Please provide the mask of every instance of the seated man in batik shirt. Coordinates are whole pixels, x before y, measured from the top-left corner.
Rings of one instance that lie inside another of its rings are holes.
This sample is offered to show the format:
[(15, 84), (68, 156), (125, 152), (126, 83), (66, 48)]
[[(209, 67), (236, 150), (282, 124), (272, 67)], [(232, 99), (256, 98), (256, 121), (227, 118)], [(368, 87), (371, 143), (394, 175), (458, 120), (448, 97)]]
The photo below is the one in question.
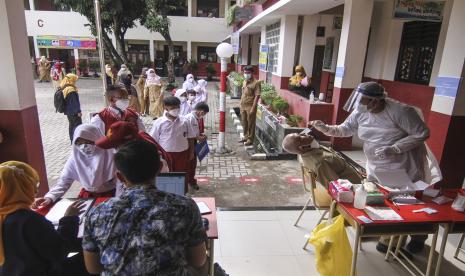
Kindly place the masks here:
[(150, 143), (140, 140), (129, 142), (121, 147), (115, 155), (115, 165), (117, 169), (117, 176), (124, 184), (126, 188), (120, 198), (112, 198), (106, 202), (102, 203), (90, 211), (86, 220), (83, 241), (84, 256), (87, 269), (91, 274), (114, 275), (131, 275), (188, 276), (206, 275), (206, 233), (203, 226), (199, 210), (195, 202), (190, 198), (156, 190), (155, 179), (160, 167), (160, 160), (156, 146)]

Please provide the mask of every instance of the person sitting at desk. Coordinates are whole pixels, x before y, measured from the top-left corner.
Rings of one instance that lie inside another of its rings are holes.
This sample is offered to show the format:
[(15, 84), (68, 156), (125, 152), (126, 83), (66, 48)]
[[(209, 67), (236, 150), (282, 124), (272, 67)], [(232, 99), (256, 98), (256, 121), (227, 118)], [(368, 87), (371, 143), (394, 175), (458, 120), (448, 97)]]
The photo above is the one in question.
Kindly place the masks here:
[(117, 182), (113, 158), (115, 150), (107, 150), (97, 147), (95, 143), (103, 134), (98, 128), (90, 124), (84, 124), (77, 127), (75, 131), (71, 155), (68, 159), (57, 182), (44, 197), (39, 198), (35, 201), (33, 206), (37, 208), (41, 208), (49, 205), (64, 195), (69, 189), (74, 181), (79, 182), (82, 187), (78, 197), (81, 198), (86, 198), (104, 196), (115, 196), (116, 186), (122, 184)]
[(347, 163), (345, 159), (332, 149), (318, 144), (312, 135), (293, 133), (288, 135), (283, 139), (282, 146), (287, 152), (299, 155), (299, 162), (308, 170), (315, 174), (318, 182), (322, 185), (327, 188), (330, 182), (339, 179), (347, 179), (353, 183), (361, 183), (362, 179), (361, 174), (353, 167)]
[(80, 243), (77, 238), (79, 223), (79, 216), (82, 206), (78, 201), (67, 208), (64, 217), (60, 219), (57, 231), (53, 225), (41, 215), (30, 209), (38, 189), (39, 175), (32, 167), (25, 163), (14, 161), (0, 163), (0, 275), (9, 276), (29, 275), (42, 276), (67, 275), (86, 275), (81, 253), (70, 258), (66, 258), (69, 252), (80, 250)]
[(203, 226), (200, 212), (195, 202), (189, 198), (157, 190), (155, 181), (160, 165), (158, 153), (156, 146), (148, 142), (140, 140), (134, 140), (120, 147), (115, 156), (115, 163), (117, 170), (117, 176), (125, 185), (126, 189), (120, 198), (113, 198), (97, 206), (88, 213), (85, 225), (83, 241), (84, 257), (87, 270), (92, 274), (114, 275), (205, 275), (208, 268), (206, 264), (206, 233)]

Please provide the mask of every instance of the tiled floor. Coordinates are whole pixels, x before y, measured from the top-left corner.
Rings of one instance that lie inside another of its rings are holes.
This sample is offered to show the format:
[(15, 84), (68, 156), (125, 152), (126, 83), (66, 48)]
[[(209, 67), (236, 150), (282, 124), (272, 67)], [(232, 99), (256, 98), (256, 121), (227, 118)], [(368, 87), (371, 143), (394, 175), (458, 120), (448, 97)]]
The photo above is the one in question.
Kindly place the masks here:
[[(319, 216), (317, 211), (306, 211), (298, 227), (293, 226), (294, 222), (298, 215), (299, 211), (218, 211), (219, 240), (215, 244), (215, 259), (225, 270), (230, 276), (290, 276), (319, 275), (315, 266), (315, 257), (313, 247), (309, 244), (307, 252), (301, 248), (305, 242), (305, 237), (314, 227)], [(363, 251), (359, 252), (357, 272), (359, 276), (364, 275), (390, 276), (397, 275), (410, 275), (396, 262), (384, 262), (384, 256), (375, 250), (376, 240), (363, 241)], [(459, 236), (452, 235), (446, 248), (446, 259), (443, 263), (441, 275), (465, 275), (465, 265), (452, 258)], [(416, 256), (415, 261), (421, 265), (426, 263), (425, 256)], [(349, 239), (353, 239), (353, 232), (351, 228), (347, 228)]]

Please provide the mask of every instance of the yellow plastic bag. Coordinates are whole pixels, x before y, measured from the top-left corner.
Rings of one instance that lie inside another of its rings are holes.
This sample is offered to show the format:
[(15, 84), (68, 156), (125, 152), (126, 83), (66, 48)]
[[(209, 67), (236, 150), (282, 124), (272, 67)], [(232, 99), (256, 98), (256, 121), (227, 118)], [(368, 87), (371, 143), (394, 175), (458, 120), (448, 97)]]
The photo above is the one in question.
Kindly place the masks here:
[(343, 276), (350, 275), (352, 258), (352, 251), (344, 226), (344, 218), (340, 215), (333, 219), (333, 223), (323, 222), (318, 225), (313, 229), (309, 242), (311, 244), (315, 247), (316, 263), (317, 272), (324, 276)]

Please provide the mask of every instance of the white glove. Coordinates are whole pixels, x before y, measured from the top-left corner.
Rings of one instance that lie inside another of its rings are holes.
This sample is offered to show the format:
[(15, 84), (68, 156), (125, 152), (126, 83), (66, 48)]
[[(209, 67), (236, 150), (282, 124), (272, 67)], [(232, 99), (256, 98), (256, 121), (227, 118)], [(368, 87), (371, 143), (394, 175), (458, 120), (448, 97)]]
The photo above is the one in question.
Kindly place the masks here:
[(398, 148), (394, 146), (384, 146), (375, 149), (375, 156), (376, 156), (381, 159), (385, 159), (387, 156), (392, 155), (399, 154), (400, 152)]
[(311, 121), (309, 124), (314, 127), (318, 130), (324, 133), (330, 130), (329, 126), (324, 123), (323, 121), (319, 120), (314, 120), (315, 121)]

